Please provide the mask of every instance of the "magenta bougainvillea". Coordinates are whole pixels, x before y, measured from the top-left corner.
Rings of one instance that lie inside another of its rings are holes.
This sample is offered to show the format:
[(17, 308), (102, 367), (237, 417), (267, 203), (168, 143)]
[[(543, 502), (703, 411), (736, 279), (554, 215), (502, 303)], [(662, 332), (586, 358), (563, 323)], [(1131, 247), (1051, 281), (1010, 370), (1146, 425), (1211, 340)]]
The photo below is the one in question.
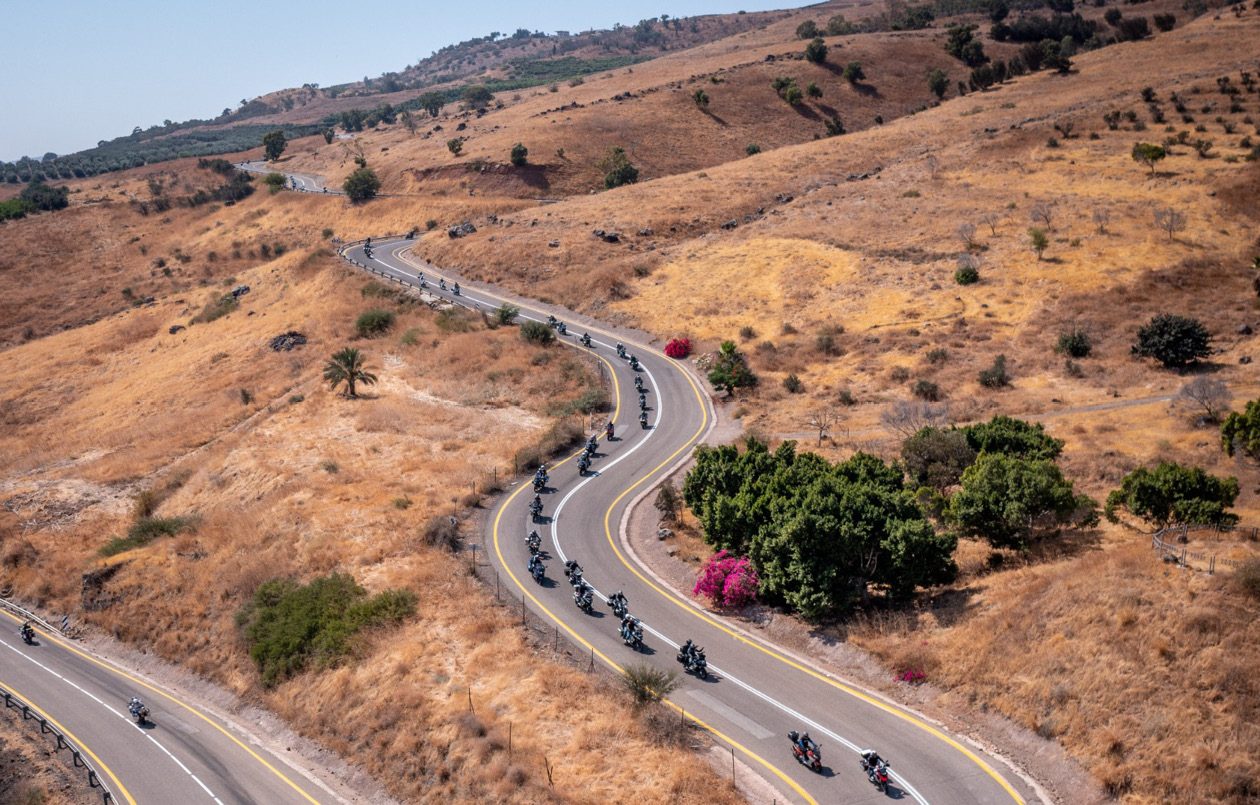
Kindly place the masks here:
[(686, 338), (674, 338), (667, 343), (664, 350), (665, 355), (674, 359), (683, 359), (689, 356), (692, 350), (692, 346), (690, 340)]
[(736, 557), (722, 550), (710, 557), (701, 570), (698, 579), (693, 590), (693, 594), (707, 596), (717, 607), (738, 608), (748, 604), (755, 600), (759, 582), (758, 576), (747, 557)]

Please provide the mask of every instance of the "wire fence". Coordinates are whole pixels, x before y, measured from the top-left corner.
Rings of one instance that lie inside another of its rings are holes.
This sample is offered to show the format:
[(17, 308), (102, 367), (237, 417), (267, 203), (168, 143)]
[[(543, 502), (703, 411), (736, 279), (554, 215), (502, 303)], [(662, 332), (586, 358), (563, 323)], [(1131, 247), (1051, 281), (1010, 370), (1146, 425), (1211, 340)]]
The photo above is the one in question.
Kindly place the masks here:
[(7, 689), (0, 687), (0, 694), (6, 711), (15, 710), (21, 713), (23, 722), (33, 721), (39, 724), (41, 735), (52, 735), (55, 740), (55, 752), (69, 751), (73, 768), (86, 769), (86, 779), (90, 788), (99, 789), (104, 805), (109, 805), (115, 801), (114, 795), (93, 765), (84, 757), (84, 753), (63, 733), (61, 729), (40, 713), (32, 706)]
[(1248, 528), (1225, 528), (1207, 525), (1197, 526), (1184, 524), (1166, 527), (1152, 534), (1152, 547), (1160, 556), (1163, 561), (1176, 564), (1182, 567), (1206, 570), (1209, 574), (1214, 573), (1218, 564), (1236, 570), (1243, 562), (1203, 551), (1190, 551), (1188, 545), (1190, 533), (1237, 534), (1244, 541), (1255, 542), (1260, 539), (1260, 529), (1254, 527)]

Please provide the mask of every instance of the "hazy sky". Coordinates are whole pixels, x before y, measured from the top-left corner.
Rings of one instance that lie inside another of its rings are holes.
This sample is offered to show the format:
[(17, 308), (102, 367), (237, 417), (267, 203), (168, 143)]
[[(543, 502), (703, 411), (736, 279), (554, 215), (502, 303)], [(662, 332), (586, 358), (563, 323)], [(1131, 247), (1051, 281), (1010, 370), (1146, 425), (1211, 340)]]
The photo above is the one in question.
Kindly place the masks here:
[(0, 127), (0, 160), (10, 161), (24, 155), (39, 158), (48, 150), (63, 155), (168, 119), (211, 118), (244, 99), (309, 82), (327, 86), (401, 69), (445, 45), (496, 31), (605, 28), (664, 13), (679, 16), (802, 6), (801, 0), (622, 0), (616, 3), (587, 0), (549, 0), (539, 3), (481, 0), (407, 2), (383, 0), (304, 0), (297, 2), (218, 0), (212, 3), (189, 0), (0, 0), (6, 30), (0, 53), (0, 106), (6, 123)]

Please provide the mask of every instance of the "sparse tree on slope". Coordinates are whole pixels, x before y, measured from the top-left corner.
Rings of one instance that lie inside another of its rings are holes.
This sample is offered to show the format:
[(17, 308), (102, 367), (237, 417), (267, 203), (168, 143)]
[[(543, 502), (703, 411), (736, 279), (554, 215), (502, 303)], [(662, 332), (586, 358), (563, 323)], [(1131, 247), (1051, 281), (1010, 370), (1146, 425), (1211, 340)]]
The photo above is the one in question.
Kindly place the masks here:
[(333, 354), (324, 369), (323, 375), (334, 390), (344, 384), (346, 388), (346, 395), (351, 398), (356, 398), (356, 384), (373, 385), (378, 381), (376, 375), (367, 371), (362, 353), (358, 349), (347, 347)]

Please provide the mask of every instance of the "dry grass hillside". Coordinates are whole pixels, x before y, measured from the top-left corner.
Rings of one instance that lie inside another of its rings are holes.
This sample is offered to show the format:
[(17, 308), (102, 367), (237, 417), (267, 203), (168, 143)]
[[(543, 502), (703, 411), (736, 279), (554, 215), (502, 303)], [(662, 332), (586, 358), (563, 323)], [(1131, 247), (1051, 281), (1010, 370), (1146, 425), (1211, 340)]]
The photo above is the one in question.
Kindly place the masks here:
[[(513, 328), (488, 330), (482, 320), (394, 301), (330, 256), (305, 248), (236, 275), (253, 289), (229, 315), (169, 335), (168, 325), (187, 322), (200, 306), (179, 294), (0, 352), (10, 382), (6, 389), (0, 560), (5, 585), (26, 601), (83, 613), (84, 620), (266, 704), (302, 732), (363, 766), (403, 800), (603, 802), (630, 788), (658, 801), (735, 801), (735, 794), (676, 744), (682, 737), (648, 728), (604, 682), (537, 655), (506, 613), (489, 605), (458, 558), (426, 542), (424, 525), (435, 515), (468, 514), (470, 485), (512, 466), (514, 448), (547, 438), (558, 411), (598, 381), (578, 355), (526, 346)], [(419, 595), (418, 615), (395, 632), (365, 641), (350, 664), (263, 690), (232, 618), (262, 582), (275, 577), (306, 578), (335, 571), (348, 572), (371, 590), (405, 587)], [(130, 525), (135, 495), (152, 490), (156, 517), (195, 517), (194, 529), (103, 560), (96, 551)], [(334, 395), (318, 377), (326, 355), (349, 342), (363, 349), (381, 380), (356, 401)], [(354, 336), (354, 316), (370, 307), (393, 308), (399, 319), (389, 335), (371, 341)], [(306, 334), (310, 343), (291, 352), (272, 352), (267, 340), (291, 329)], [(644, 766), (607, 765), (586, 750), (594, 742), (615, 755), (641, 758)], [(509, 723), (513, 734), (512, 760), (506, 751)], [(470, 687), (476, 715), (466, 712)], [(557, 788), (549, 788), (545, 756)]]

